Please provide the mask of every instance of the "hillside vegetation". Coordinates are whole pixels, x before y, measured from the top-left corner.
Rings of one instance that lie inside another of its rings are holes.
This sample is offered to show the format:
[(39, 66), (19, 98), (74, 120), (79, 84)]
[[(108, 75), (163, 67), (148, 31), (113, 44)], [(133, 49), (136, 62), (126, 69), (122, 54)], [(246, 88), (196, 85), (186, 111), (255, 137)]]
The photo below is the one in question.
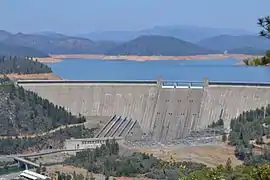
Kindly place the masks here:
[(42, 57), (48, 57), (48, 54), (40, 50), (38, 50), (34, 48), (29, 47), (25, 47), (22, 45), (15, 44), (11, 45), (5, 44), (1, 42), (1, 36), (0, 38), (0, 55), (13, 56), (25, 56)]
[[(203, 168), (202, 170), (198, 170), (188, 174), (182, 173), (179, 177), (171, 180), (227, 180), (269, 180), (270, 172), (270, 166), (269, 164), (258, 166), (239, 166), (233, 169), (230, 165), (229, 160), (228, 160), (225, 166), (221, 165), (216, 168)], [(87, 174), (85, 177), (81, 174), (79, 174), (75, 172), (73, 174), (69, 174), (57, 172), (58, 178), (58, 180), (96, 180), (92, 175), (91, 173)]]
[(30, 74), (47, 73), (51, 73), (52, 71), (50, 67), (44, 64), (37, 61), (31, 60), (27, 57), (8, 56), (0, 56), (0, 73), (3, 74), (17, 73), (20, 74)]
[[(62, 125), (76, 124), (85, 122), (85, 117), (79, 115), (78, 117), (74, 116), (62, 107), (53, 104), (47, 100), (40, 97), (35, 93), (25, 90), (21, 87), (14, 84), (7, 76), (10, 73), (22, 74), (41, 73), (49, 73), (53, 71), (46, 65), (26, 57), (8, 56), (0, 56), (0, 73), (2, 74), (0, 78), (0, 146), (2, 147), (0, 150), (0, 154), (11, 154), (36, 151), (44, 149), (53, 148), (57, 149), (63, 147), (63, 143), (66, 138), (75, 137), (75, 138), (86, 137), (93, 137), (93, 133), (94, 129), (86, 129), (83, 125), (71, 127), (68, 126), (64, 127)], [(52, 132), (53, 133), (47, 133), (59, 127), (63, 127), (63, 128)]]
[[(53, 35), (43, 34), (45, 35), (39, 34), (27, 34), (21, 33), (13, 34), (5, 32), (1, 31), (3, 32), (0, 32), (0, 37), (2, 33), (2, 38), (0, 38), (0, 44), (1, 43), (6, 46), (11, 47), (18, 47), (32, 49), (39, 52), (43, 52), (43, 57), (45, 53), (45, 55), (52, 54), (67, 54), (72, 53), (76, 54), (85, 53), (97, 53), (101, 51), (102, 51), (102, 47), (99, 46), (94, 42), (90, 40), (85, 38), (66, 36), (61, 34)], [(17, 51), (15, 48), (13, 54), (17, 53)], [(38, 55), (35, 56), (41, 57), (42, 54)], [(23, 52), (28, 53), (26, 50)], [(0, 53), (1, 51), (1, 45), (0, 47)], [(6, 51), (6, 55), (8, 52), (10, 51)], [(30, 52), (28, 55), (32, 56), (31, 55)]]
[(94, 133), (95, 129), (89, 129), (85, 128), (82, 124), (82, 126), (72, 127), (62, 129), (57, 131), (53, 133), (42, 136), (38, 136), (29, 138), (28, 137), (22, 138), (12, 138), (0, 139), (0, 146), (3, 148), (0, 148), (0, 153), (1, 155), (14, 154), (29, 153), (34, 152), (38, 152), (42, 150), (51, 149), (59, 149), (64, 148), (64, 141), (72, 137), (75, 138), (90, 138), (94, 137)]
[[(270, 44), (270, 25), (270, 16), (266, 16), (258, 19), (257, 23), (261, 28), (260, 34), (260, 38), (264, 38), (264, 41), (268, 42), (268, 44)], [(251, 66), (262, 66), (269, 65), (270, 63), (270, 49), (269, 51), (268, 49), (263, 57), (255, 57), (248, 59), (246, 59), (243, 61), (246, 65)], [(269, 50), (269, 46), (268, 47)]]
[(141, 36), (135, 39), (128, 42), (122, 44), (110, 50), (105, 54), (110, 55), (139, 55), (150, 56), (154, 55), (173, 56), (182, 56), (204, 54), (212, 54), (217, 52), (215, 51), (210, 50), (196, 45), (173, 37), (165, 36), (151, 35), (153, 36)]
[[(231, 128), (232, 130), (229, 136), (229, 144), (236, 146), (235, 154), (238, 159), (243, 160), (245, 164), (251, 165), (255, 164), (270, 163), (270, 156), (269, 152), (270, 144), (270, 104), (265, 108), (263, 107), (259, 109), (253, 110), (247, 112), (243, 112), (240, 116), (235, 119), (231, 120)], [(255, 149), (259, 147), (259, 153)]]
[[(0, 146), (2, 147), (0, 150), (0, 154), (8, 154), (21, 153), (27, 151), (35, 151), (52, 148), (58, 149), (63, 147), (63, 143), (65, 139), (72, 137), (78, 138), (87, 137), (87, 138), (92, 137), (95, 129), (86, 129), (83, 125), (71, 127), (67, 127), (57, 130), (57, 131), (40, 136), (28, 137), (29, 135), (38, 134), (52, 130), (64, 125), (81, 123), (85, 122), (85, 117), (81, 116), (77, 117), (68, 112), (62, 107), (54, 105), (47, 100), (40, 97), (36, 94), (32, 92), (24, 90), (22, 87), (17, 87), (6, 77), (0, 79), (0, 98), (1, 96), (0, 105)], [(22, 136), (24, 138), (18, 138), (18, 136)]]
[(0, 95), (1, 99), (0, 104), (0, 135), (10, 136), (10, 135), (14, 136), (18, 135), (45, 132), (58, 127), (58, 126), (68, 124), (81, 123), (85, 121), (85, 117), (76, 117), (67, 112), (63, 107), (56, 106), (47, 100), (40, 97), (36, 94), (32, 92), (24, 90), (22, 87), (17, 87), (12, 83), (7, 80), (0, 86)]
[(80, 167), (83, 167), (92, 172), (105, 174), (107, 177), (112, 176), (129, 176), (133, 177), (141, 175), (153, 179), (177, 179), (182, 171), (186, 172), (188, 174), (197, 170), (200, 170), (206, 167), (205, 165), (199, 163), (187, 162), (175, 162), (173, 161), (169, 162), (158, 159), (152, 155), (141, 153), (134, 153), (130, 156), (126, 156), (120, 155), (119, 151), (119, 147), (118, 143), (113, 140), (108, 141), (99, 148), (92, 150), (88, 149), (81, 152), (76, 153), (76, 156), (73, 156), (65, 161), (66, 164), (73, 165)]
[[(211, 168), (207, 167), (197, 170), (192, 171), (188, 173), (185, 172), (185, 170), (180, 171), (179, 175), (177, 178), (176, 176), (168, 177), (168, 179), (175, 180), (230, 180), (269, 180), (270, 172), (270, 164), (261, 165), (257, 166), (239, 166), (232, 168), (230, 159), (228, 159), (225, 165), (219, 165), (219, 166), (215, 168)], [(73, 174), (68, 174), (57, 172), (58, 178), (58, 180), (63, 180), (61, 179), (69, 180), (73, 179), (74, 180), (95, 180), (92, 175), (91, 173), (87, 174), (85, 177), (81, 174), (79, 174), (74, 171)]]
[(261, 56), (254, 57), (246, 59), (243, 60), (244, 64), (250, 66), (262, 66), (269, 65), (270, 63), (270, 50), (266, 51), (264, 56), (261, 57)]
[(227, 162), (225, 165), (219, 165), (218, 167), (214, 168), (210, 168), (208, 167), (201, 170), (195, 171), (185, 176), (183, 172), (181, 176), (180, 174), (179, 180), (269, 180), (270, 174), (270, 164), (261, 165), (257, 166), (258, 165), (248, 166), (238, 166), (234, 168), (231, 166), (231, 162), (229, 158)]
[[(163, 161), (155, 157), (151, 154), (139, 153), (134, 153), (128, 156), (123, 156), (119, 154), (119, 147), (117, 143), (113, 141), (107, 141), (106, 144), (94, 150), (85, 150), (76, 154), (65, 161), (66, 164), (86, 168), (89, 172), (105, 174), (106, 178), (110, 176), (119, 177), (119, 176), (132, 177), (136, 177), (156, 179), (185, 180), (235, 180), (239, 179), (252, 180), (269, 180), (270, 172), (270, 165), (269, 163), (261, 165), (242, 165), (233, 167), (229, 157), (226, 164), (211, 168), (199, 163), (189, 162), (175, 162), (173, 159), (169, 161)], [(76, 173), (73, 173), (74, 179), (84, 179), (84, 177), (80, 176), (75, 177)]]

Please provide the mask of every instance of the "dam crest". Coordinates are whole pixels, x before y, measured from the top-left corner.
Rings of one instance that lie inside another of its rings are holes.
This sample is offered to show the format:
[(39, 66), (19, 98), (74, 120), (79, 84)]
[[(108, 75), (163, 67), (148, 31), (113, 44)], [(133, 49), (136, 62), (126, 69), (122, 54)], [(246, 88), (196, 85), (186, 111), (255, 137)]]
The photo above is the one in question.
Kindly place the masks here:
[[(185, 137), (193, 131), (197, 131), (206, 128), (211, 124), (221, 119), (224, 121), (224, 128), (229, 128), (230, 120), (236, 117), (244, 111), (255, 109), (268, 105), (270, 101), (270, 83), (262, 82), (253, 83), (247, 82), (221, 82), (204, 80), (204, 82), (164, 81), (146, 81), (142, 80), (134, 81), (85, 81), (63, 80), (20, 80), (15, 83), (25, 89), (33, 92), (57, 105), (62, 106), (75, 115), (81, 114), (87, 117), (99, 116), (118, 117), (122, 117), (112, 121), (115, 125), (115, 130), (106, 130), (108, 134), (117, 134), (121, 132), (120, 129), (125, 126), (134, 128), (139, 126), (143, 134), (147, 134), (157, 141), (164, 142)], [(132, 132), (131, 128), (127, 132)]]

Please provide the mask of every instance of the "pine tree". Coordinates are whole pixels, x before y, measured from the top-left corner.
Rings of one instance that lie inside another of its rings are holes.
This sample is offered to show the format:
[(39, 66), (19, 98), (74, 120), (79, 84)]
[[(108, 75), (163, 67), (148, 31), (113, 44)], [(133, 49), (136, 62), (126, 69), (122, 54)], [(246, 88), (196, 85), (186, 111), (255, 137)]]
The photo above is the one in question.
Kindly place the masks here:
[(231, 170), (232, 172), (232, 162), (230, 158), (228, 158), (226, 162), (225, 169), (230, 172)]
[(270, 38), (270, 16), (267, 16), (259, 18), (257, 24), (263, 29), (260, 31), (260, 35), (267, 38)]

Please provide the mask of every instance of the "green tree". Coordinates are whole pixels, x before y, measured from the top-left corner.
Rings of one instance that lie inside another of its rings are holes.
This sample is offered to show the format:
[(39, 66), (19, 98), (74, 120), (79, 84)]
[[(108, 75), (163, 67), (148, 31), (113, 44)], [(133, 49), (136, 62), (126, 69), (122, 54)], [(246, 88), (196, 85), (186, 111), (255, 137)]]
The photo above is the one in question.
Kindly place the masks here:
[[(250, 66), (255, 66), (266, 65), (270, 63), (270, 50), (269, 50), (265, 52), (265, 56), (261, 57), (254, 57), (247, 59), (243, 60), (244, 64)], [(259, 35), (268, 39), (270, 38), (270, 16), (266, 16), (258, 19), (257, 23), (261, 28), (261, 32), (260, 30)]]
[(232, 171), (232, 162), (230, 158), (228, 158), (226, 162), (225, 169), (230, 172)]
[(257, 24), (263, 29), (260, 31), (260, 35), (267, 38), (270, 38), (270, 16), (267, 16), (259, 18)]

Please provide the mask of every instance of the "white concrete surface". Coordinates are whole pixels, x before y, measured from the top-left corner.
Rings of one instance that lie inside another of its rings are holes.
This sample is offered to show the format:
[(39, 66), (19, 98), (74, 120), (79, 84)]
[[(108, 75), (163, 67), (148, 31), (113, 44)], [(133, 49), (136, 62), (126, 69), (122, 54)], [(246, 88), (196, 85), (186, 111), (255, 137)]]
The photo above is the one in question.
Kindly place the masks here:
[(270, 100), (270, 86), (265, 85), (261, 86), (249, 84), (245, 85), (241, 85), (237, 84), (233, 85), (226, 84), (222, 85), (205, 83), (203, 88), (195, 86), (177, 88), (173, 86), (166, 86), (170, 88), (165, 88), (157, 83), (138, 83), (134, 82), (130, 83), (114, 83), (110, 82), (106, 83), (62, 83), (58, 81), (55, 83), (37, 83), (21, 84), (25, 89), (36, 92), (40, 96), (49, 100), (55, 104), (62, 106), (74, 114), (80, 113), (86, 116), (120, 116), (130, 118), (137, 121), (144, 132), (153, 134), (153, 138), (160, 141), (166, 141), (171, 139), (184, 137), (192, 130), (196, 130), (206, 127), (213, 122), (221, 118), (225, 121), (226, 128), (228, 128), (231, 119), (237, 116), (244, 111), (259, 108), (267, 105)]

